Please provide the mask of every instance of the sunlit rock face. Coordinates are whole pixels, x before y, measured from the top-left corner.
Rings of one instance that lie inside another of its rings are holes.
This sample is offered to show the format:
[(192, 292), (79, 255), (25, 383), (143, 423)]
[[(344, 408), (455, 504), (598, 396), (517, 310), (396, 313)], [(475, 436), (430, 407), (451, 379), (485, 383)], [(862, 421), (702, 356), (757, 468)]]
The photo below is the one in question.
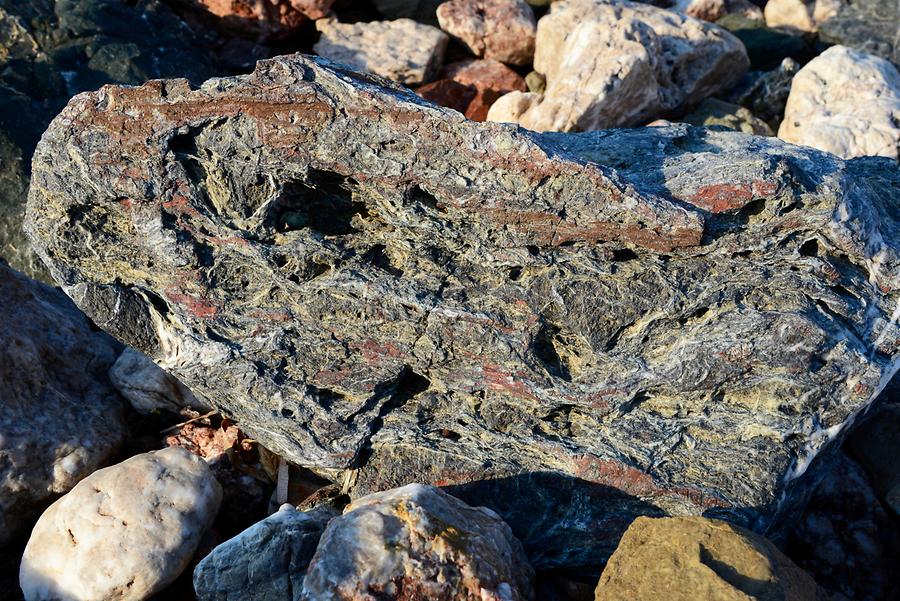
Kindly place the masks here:
[(355, 496), (416, 481), (443, 485), (472, 504), (490, 506), (509, 523), (536, 565), (585, 565), (604, 559), (635, 514), (706, 514), (765, 529), (804, 495), (808, 464), (879, 391), (897, 367), (898, 225), (896, 165), (880, 158), (848, 161), (772, 139), (681, 126), (579, 134), (538, 134), (495, 123), (474, 123), (381, 79), (354, 73), (331, 62), (296, 55), (261, 62), (250, 76), (211, 80), (196, 90), (179, 79), (78, 95), (52, 124), (36, 153), (27, 224), (31, 239), (64, 289), (95, 322), (147, 355), (238, 422), (249, 435), (290, 460), (342, 479)]

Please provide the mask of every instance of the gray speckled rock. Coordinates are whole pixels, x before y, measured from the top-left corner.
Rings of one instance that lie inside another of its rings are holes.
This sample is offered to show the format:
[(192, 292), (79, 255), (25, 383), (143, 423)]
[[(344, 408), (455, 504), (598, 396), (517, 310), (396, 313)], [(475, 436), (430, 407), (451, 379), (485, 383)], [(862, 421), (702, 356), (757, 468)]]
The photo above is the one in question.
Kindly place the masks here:
[(215, 519), (223, 492), (204, 460), (181, 448), (169, 448), (134, 456), (116, 465), (98, 471), (82, 481), (44, 513), (32, 532), (24, 553), (20, 570), (20, 585), (27, 601), (89, 601), (102, 600), (141, 601), (161, 591), (177, 577), (189, 563), (203, 535)]
[(763, 530), (804, 495), (806, 467), (897, 370), (898, 329), (894, 321), (900, 278), (896, 165), (885, 159), (846, 160), (772, 139), (682, 126), (580, 134), (536, 134), (509, 126), (471, 122), (382, 79), (354, 73), (327, 61), (297, 55), (261, 62), (252, 76), (213, 80), (193, 91), (181, 80), (79, 95), (51, 126), (36, 154), (27, 225), (32, 240), (65, 289), (96, 322), (150, 357), (237, 421), (244, 431), (281, 456), (343, 479), (356, 495), (418, 481), (451, 486), (471, 504), (489, 505), (504, 517), (539, 565), (582, 565), (600, 562), (634, 514), (712, 514)]
[(841, 2), (839, 12), (820, 24), (819, 38), (828, 43), (853, 47), (889, 60), (900, 68), (900, 4), (894, 0), (848, 0)]
[(316, 26), (322, 36), (313, 48), (317, 54), (340, 63), (346, 64), (358, 70), (373, 73), (407, 85), (415, 85), (431, 81), (443, 64), (444, 55), (449, 38), (439, 29), (407, 19), (398, 19), (393, 21), (368, 22), (348, 24), (330, 20), (317, 21)]
[(299, 511), (287, 504), (277, 512), (217, 547), (198, 564), (193, 573), (193, 586), (199, 601), (300, 601), (306, 571), (327, 523), (339, 513), (328, 507), (322, 506), (307, 512)]
[(60, 292), (14, 271), (0, 261), (0, 365), (0, 548), (12, 538), (28, 531), (44, 508), (54, 499), (101, 466), (116, 452), (124, 434), (123, 403), (105, 374), (116, 357), (118, 346), (109, 336), (94, 330), (83, 314)]
[(512, 122), (536, 131), (583, 131), (637, 125), (692, 105), (717, 92), (725, 91), (740, 79), (750, 65), (745, 49), (738, 39), (722, 28), (687, 16), (648, 5), (623, 1), (587, 0), (562, 0), (553, 4), (549, 13), (538, 21), (534, 69), (546, 77), (546, 88), (543, 94), (513, 92), (502, 97), (491, 107), (488, 117), (491, 121)]
[(485, 508), (473, 508), (434, 487), (412, 484), (404, 487), (367, 496), (349, 505), (343, 515), (329, 522), (310, 564), (303, 586), (303, 600), (366, 601), (379, 598), (400, 600), (429, 599), (445, 601), (527, 601), (533, 599), (533, 571), (526, 559), (520, 542), (513, 537), (510, 528), (493, 512)]

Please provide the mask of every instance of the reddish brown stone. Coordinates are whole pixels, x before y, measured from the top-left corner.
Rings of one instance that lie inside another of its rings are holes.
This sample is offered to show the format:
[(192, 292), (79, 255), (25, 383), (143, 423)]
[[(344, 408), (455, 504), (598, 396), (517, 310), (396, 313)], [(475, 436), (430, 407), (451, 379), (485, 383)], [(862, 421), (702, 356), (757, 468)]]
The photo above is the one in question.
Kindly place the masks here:
[(267, 38), (282, 36), (293, 32), (306, 20), (309, 14), (317, 14), (322, 11), (322, 6), (328, 4), (328, 0), (175, 0), (176, 3), (186, 8), (205, 12), (219, 18), (222, 26), (233, 31), (254, 37)]
[(533, 11), (524, 0), (451, 0), (440, 5), (437, 10), (437, 15), (441, 28), (458, 39), (476, 56), (499, 60), (508, 64), (521, 65), (529, 64), (533, 58), (535, 49), (536, 23)]
[(416, 92), (424, 98), (442, 106), (452, 108), (462, 113), (468, 118), (475, 121), (485, 121), (490, 107), (500, 96), (513, 91), (526, 91), (527, 87), (523, 78), (510, 68), (495, 60), (486, 59), (459, 61), (446, 66), (442, 73), (443, 79), (419, 88)]
[(292, 7), (306, 16), (311, 19), (319, 19), (328, 16), (331, 8), (335, 0), (290, 0)]

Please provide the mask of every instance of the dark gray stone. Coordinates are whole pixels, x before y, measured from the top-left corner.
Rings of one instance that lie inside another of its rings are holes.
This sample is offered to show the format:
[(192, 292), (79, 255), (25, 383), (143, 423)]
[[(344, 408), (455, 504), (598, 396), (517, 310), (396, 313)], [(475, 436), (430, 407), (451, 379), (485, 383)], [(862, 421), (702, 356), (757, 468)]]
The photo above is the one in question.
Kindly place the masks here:
[(0, 371), (0, 547), (31, 529), (40, 514), (52, 501), (111, 459), (121, 443), (125, 431), (123, 403), (105, 375), (121, 349), (109, 336), (92, 328), (90, 323), (63, 293), (16, 272), (0, 261)]
[(805, 494), (807, 466), (879, 392), (896, 370), (900, 173), (889, 159), (846, 160), (772, 139), (684, 126), (569, 134), (535, 134), (506, 125), (473, 123), (376, 77), (355, 74), (327, 61), (297, 55), (261, 62), (253, 75), (209, 81), (196, 91), (180, 80), (78, 96), (51, 126), (36, 153), (27, 230), (56, 279), (98, 324), (139, 349), (237, 421), (253, 438), (290, 460), (338, 478), (356, 495), (416, 481), (446, 485), (472, 504), (491, 506), (509, 523), (538, 566), (597, 564), (636, 514), (705, 514), (764, 530)]
[(820, 24), (818, 37), (828, 44), (839, 44), (856, 48), (882, 57), (900, 67), (900, 4), (895, 0), (851, 0), (843, 3), (837, 15)]
[(307, 568), (327, 524), (340, 513), (324, 505), (305, 513), (290, 506), (286, 506), (279, 511), (218, 546), (197, 565), (193, 573), (194, 590), (199, 601), (299, 601)]

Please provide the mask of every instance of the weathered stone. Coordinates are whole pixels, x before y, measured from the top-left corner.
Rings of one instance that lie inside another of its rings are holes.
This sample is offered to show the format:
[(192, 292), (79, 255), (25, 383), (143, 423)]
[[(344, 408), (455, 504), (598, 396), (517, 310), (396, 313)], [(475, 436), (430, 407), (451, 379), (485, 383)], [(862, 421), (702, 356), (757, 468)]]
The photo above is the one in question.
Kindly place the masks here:
[(728, 100), (745, 107), (768, 124), (773, 131), (777, 131), (783, 118), (785, 107), (790, 91), (793, 78), (800, 69), (800, 64), (792, 58), (785, 58), (776, 70), (765, 72), (752, 71), (729, 93)]
[(73, 94), (111, 82), (134, 84), (161, 77), (184, 76), (199, 82), (215, 74), (215, 59), (195, 41), (196, 36), (167, 7), (154, 0), (143, 0), (127, 3), (117, 0), (0, 0), (0, 256), (30, 277), (49, 280), (49, 276), (30, 249), (21, 227), (28, 184), (32, 151), (47, 124)]
[(290, 0), (292, 7), (311, 19), (319, 19), (329, 16), (335, 0)]
[(748, 61), (744, 48), (736, 38), (721, 28), (689, 17), (647, 5), (597, 0), (564, 0), (553, 4), (550, 12), (538, 24), (534, 69), (547, 77), (545, 94), (511, 93), (496, 102), (489, 113), (489, 120), (517, 123), (535, 131), (580, 131), (641, 124), (653, 118), (696, 103), (716, 92), (725, 90), (738, 81), (747, 69)]
[(217, 547), (198, 564), (193, 573), (193, 584), (198, 601), (292, 601), (299, 598), (307, 568), (327, 524), (339, 513), (324, 506), (305, 512), (297, 511), (293, 506), (285, 505), (279, 511)]
[(763, 11), (757, 6), (748, 0), (677, 0), (670, 10), (684, 13), (692, 17), (706, 21), (714, 22), (728, 14), (736, 13), (747, 19), (764, 20)]
[(216, 516), (222, 492), (203, 460), (181, 448), (169, 448), (139, 455), (114, 466), (100, 470), (83, 480), (44, 513), (34, 529), (25, 550), (20, 571), (20, 585), (27, 600), (90, 601), (98, 599), (143, 600), (158, 592), (173, 581), (188, 564), (203, 535)]
[(304, 598), (360, 601), (381, 597), (391, 599), (439, 599), (443, 601), (466, 601), (473, 599), (488, 601), (523, 601), (533, 599), (533, 571), (526, 559), (520, 543), (513, 537), (509, 527), (493, 512), (485, 508), (473, 508), (434, 487), (411, 484), (401, 488), (371, 495), (358, 500), (347, 507), (343, 515), (332, 520), (326, 529), (308, 569), (303, 588)]
[(843, 4), (841, 0), (813, 0), (809, 1), (799, 0), (767, 0), (764, 10), (766, 25), (770, 27), (788, 27), (807, 32), (814, 32), (818, 30), (819, 24), (836, 15)]
[(807, 465), (878, 392), (897, 364), (898, 216), (895, 198), (900, 172), (886, 159), (845, 160), (777, 140), (683, 126), (543, 136), (504, 125), (475, 123), (379, 78), (357, 74), (322, 59), (297, 55), (261, 62), (253, 75), (210, 81), (196, 91), (180, 80), (78, 95), (50, 127), (36, 153), (27, 227), (36, 247), (66, 290), (89, 315), (231, 416), (248, 434), (289, 461), (340, 477), (355, 496), (416, 481), (445, 484), (472, 504), (490, 505), (508, 521), (538, 565), (597, 565), (636, 514), (704, 514), (765, 528), (804, 496)]
[(765, 122), (755, 116), (751, 111), (746, 108), (716, 99), (705, 99), (693, 112), (684, 117), (682, 121), (690, 124), (709, 127), (718, 126), (742, 132), (765, 136), (773, 136), (774, 132)]
[(686, 517), (654, 519), (640, 517), (629, 527), (605, 568), (595, 594), (596, 601), (692, 601), (699, 599), (713, 599), (723, 601), (828, 601), (828, 595), (812, 578), (763, 537), (725, 522), (698, 517)]
[(776, 69), (785, 58), (790, 58), (804, 63), (816, 56), (819, 52), (809, 43), (809, 37), (801, 32), (787, 29), (775, 29), (766, 27), (764, 22), (753, 19), (748, 19), (738, 14), (728, 14), (715, 23), (725, 28), (734, 34), (744, 46), (753, 69), (765, 71)]
[(302, 4), (301, 0), (255, 0), (251, 2), (244, 0), (169, 0), (183, 8), (206, 11), (219, 19), (222, 26), (234, 32), (255, 37), (262, 41), (286, 36), (296, 31), (308, 18), (307, 14), (297, 5)]
[(900, 574), (896, 568), (900, 559), (900, 526), (879, 502), (876, 494), (863, 469), (842, 452), (837, 452), (832, 460), (820, 484), (816, 487), (804, 512), (792, 524), (785, 549), (786, 553), (813, 576), (818, 584), (830, 592), (834, 601), (880, 601), (893, 598), (900, 587)]
[(528, 91), (541, 94), (546, 90), (546, 78), (535, 70), (526, 75), (525, 79)]
[(195, 397), (188, 388), (174, 377), (168, 374), (140, 352), (127, 347), (109, 370), (109, 377), (112, 383), (129, 402), (136, 411), (146, 414), (161, 410), (177, 413), (185, 407), (208, 412), (209, 406)]
[(900, 72), (888, 61), (867, 53), (841, 46), (833, 46), (806, 65), (794, 77), (778, 136), (788, 142), (809, 146), (830, 152), (844, 158), (863, 156), (883, 156), (900, 160)]
[(900, 4), (894, 0), (843, 0), (838, 13), (820, 24), (819, 36), (824, 42), (852, 47), (885, 58), (900, 68)]
[(477, 121), (485, 121), (490, 107), (501, 95), (514, 91), (525, 91), (527, 87), (522, 77), (498, 61), (490, 60), (469, 60), (448, 64), (442, 71), (442, 79), (421, 87), (416, 90), (419, 95), (437, 104), (462, 112), (467, 118)]
[(109, 459), (119, 446), (125, 429), (122, 401), (110, 384), (106, 374), (117, 353), (117, 344), (103, 333), (95, 332), (86, 318), (62, 293), (22, 275), (0, 262), (0, 374), (0, 540), (0, 547), (29, 529), (43, 510), (57, 496), (66, 492)]
[(400, 19), (393, 21), (346, 24), (331, 20), (320, 20), (315, 23), (322, 36), (313, 48), (317, 54), (360, 70), (376, 74), (407, 85), (415, 85), (430, 81), (442, 65), (448, 37), (437, 28), (417, 23), (409, 19)]
[(536, 24), (533, 9), (523, 0), (450, 0), (438, 6), (437, 15), (441, 28), (459, 40), (476, 56), (514, 65), (526, 65), (531, 63), (534, 55)]

